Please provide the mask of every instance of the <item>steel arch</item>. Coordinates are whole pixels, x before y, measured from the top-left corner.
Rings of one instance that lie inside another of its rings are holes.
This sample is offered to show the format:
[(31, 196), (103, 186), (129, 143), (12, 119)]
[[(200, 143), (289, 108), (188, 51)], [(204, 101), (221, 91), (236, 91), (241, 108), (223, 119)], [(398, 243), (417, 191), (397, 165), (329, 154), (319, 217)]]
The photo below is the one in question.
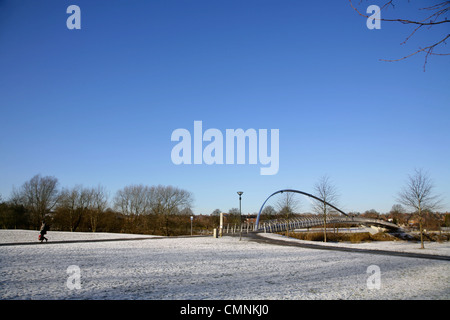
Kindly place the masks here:
[(305, 192), (297, 190), (291, 189), (284, 189), (275, 192), (270, 195), (264, 202), (261, 207), (259, 211), (255, 225), (256, 230), (258, 229), (259, 225), (259, 221), (262, 210), (267, 201), (273, 196), (279, 193), (288, 192), (298, 193), (304, 195), (322, 202), (336, 210), (342, 214), (346, 216), (348, 216), (349, 215), (336, 207), (321, 199), (315, 196)]

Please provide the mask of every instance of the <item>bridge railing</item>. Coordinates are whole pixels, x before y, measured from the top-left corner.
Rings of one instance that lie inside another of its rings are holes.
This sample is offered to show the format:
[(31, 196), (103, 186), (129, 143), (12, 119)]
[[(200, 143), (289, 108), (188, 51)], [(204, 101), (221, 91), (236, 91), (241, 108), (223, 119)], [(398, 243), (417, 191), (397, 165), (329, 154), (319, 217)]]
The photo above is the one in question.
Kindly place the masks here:
[[(262, 221), (257, 225), (252, 222), (245, 222), (241, 224), (225, 224), (222, 229), (222, 234), (227, 234), (248, 233), (254, 231), (261, 231), (266, 233), (281, 232), (286, 231), (287, 229), (291, 230), (305, 228), (309, 228), (318, 226), (322, 226), (324, 222), (322, 217), (295, 217), (288, 220), (286, 219), (277, 219)], [(357, 217), (345, 217), (340, 216), (336, 217), (327, 217), (327, 225), (336, 224), (338, 223), (376, 225), (392, 229), (398, 229), (399, 227), (395, 224), (383, 220)]]
[[(308, 228), (323, 225), (323, 221), (322, 217), (296, 217), (288, 220), (284, 219), (277, 219), (264, 221), (260, 222), (258, 226), (254, 225), (254, 231), (275, 232), (279, 232), (301, 228)], [(327, 225), (339, 223), (349, 223), (360, 224), (377, 225), (388, 228), (395, 229), (399, 228), (397, 225), (383, 220), (366, 218), (354, 217), (328, 217), (327, 220)]]

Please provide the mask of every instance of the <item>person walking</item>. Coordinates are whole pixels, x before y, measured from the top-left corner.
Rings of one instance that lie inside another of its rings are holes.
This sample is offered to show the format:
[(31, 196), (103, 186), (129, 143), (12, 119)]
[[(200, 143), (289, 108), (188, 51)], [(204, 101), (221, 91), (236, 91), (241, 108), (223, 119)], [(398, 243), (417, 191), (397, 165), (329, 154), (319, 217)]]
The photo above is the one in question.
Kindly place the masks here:
[(48, 227), (46, 223), (44, 222), (46, 221), (42, 221), (42, 222), (40, 230), (39, 241), (40, 239), (41, 243), (45, 240), (47, 243), (48, 239), (45, 236), (45, 235), (47, 232), (49, 228)]

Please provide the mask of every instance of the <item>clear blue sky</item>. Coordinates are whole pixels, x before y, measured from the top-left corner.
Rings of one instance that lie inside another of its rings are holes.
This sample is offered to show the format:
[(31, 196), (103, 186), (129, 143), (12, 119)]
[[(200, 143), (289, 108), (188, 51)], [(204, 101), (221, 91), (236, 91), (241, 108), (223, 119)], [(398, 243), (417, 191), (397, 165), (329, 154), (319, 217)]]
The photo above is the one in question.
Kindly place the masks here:
[[(365, 19), (351, 9), (348, 1), (252, 0), (236, 0), (68, 1), (0, 0), (0, 194), (7, 200), (13, 187), (18, 187), (38, 173), (57, 177), (61, 187), (105, 185), (112, 197), (117, 190), (129, 184), (172, 185), (189, 190), (195, 195), (194, 212), (210, 214), (216, 208), (226, 211), (239, 205), (236, 191), (243, 190), (242, 209), (244, 213), (257, 211), (267, 196), (276, 190), (290, 188), (311, 192), (316, 181), (326, 173), (340, 190), (340, 208), (349, 211), (389, 211), (408, 174), (416, 168), (427, 169), (435, 183), (436, 191), (445, 197), (446, 210), (450, 210), (450, 125), (449, 57), (431, 57), (423, 73), (424, 55), (420, 54), (403, 61), (391, 63), (378, 60), (399, 58), (438, 39), (443, 29), (419, 30), (406, 45), (399, 45), (412, 31), (411, 27), (382, 21), (381, 30), (368, 30)], [(260, 165), (173, 165), (170, 155), (175, 143), (170, 140), (172, 130), (184, 127), (193, 133), (194, 120), (202, 120), (204, 129), (280, 129), (279, 173), (272, 176), (259, 175)], [(72, 3), (81, 7), (81, 30), (70, 30), (66, 28), (67, 8)], [(410, 11), (408, 6), (397, 5), (391, 13), (401, 15)], [(380, 1), (362, 2), (361, 10)]]

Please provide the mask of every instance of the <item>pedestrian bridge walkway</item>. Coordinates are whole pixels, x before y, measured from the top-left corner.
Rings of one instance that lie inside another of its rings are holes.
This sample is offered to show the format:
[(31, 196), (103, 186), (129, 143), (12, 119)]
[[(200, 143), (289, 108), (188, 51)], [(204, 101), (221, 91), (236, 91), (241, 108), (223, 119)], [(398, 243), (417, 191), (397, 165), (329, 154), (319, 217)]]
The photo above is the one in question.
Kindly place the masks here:
[[(324, 222), (322, 217), (318, 216), (312, 216), (298, 217), (299, 216), (288, 219), (277, 219), (261, 221), (257, 226), (255, 223), (247, 222), (240, 224), (242, 225), (236, 224), (232, 225), (228, 224), (224, 225), (221, 231), (224, 234), (246, 233), (253, 232), (259, 232), (272, 233), (283, 232), (287, 230), (292, 230), (304, 228), (323, 227)], [(337, 224), (360, 225), (381, 227), (393, 231), (401, 231), (401, 229), (398, 225), (383, 220), (358, 217), (336, 216), (338, 217), (327, 217), (327, 228)]]
[[(263, 221), (256, 225), (257, 224), (251, 226), (247, 224), (242, 226), (243, 230), (245, 231), (274, 232), (282, 232), (287, 230), (291, 230), (303, 228), (308, 228), (320, 226), (324, 224), (323, 218), (318, 216), (316, 217), (297, 217), (289, 219), (278, 219)], [(400, 226), (383, 220), (358, 217), (352, 217), (344, 216), (342, 217), (327, 217), (327, 225), (340, 224), (357, 224), (361, 225), (382, 227), (391, 230), (398, 230)], [(252, 228), (252, 230), (248, 229)]]

